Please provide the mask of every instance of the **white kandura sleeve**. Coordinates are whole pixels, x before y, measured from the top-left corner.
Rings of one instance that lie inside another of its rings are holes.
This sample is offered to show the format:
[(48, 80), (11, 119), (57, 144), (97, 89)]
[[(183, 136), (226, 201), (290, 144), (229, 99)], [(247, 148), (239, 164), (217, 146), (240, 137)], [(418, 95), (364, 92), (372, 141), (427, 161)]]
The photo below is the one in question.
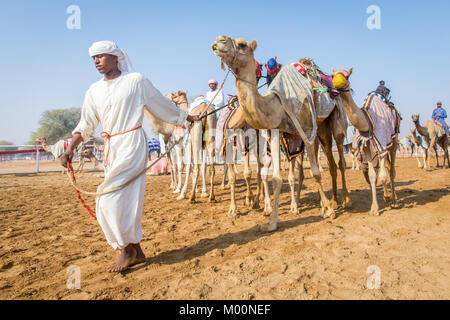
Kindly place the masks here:
[(99, 122), (99, 118), (95, 108), (95, 105), (89, 90), (88, 90), (85, 96), (81, 112), (81, 117), (79, 122), (75, 129), (72, 131), (72, 135), (76, 133), (81, 133), (84, 142), (89, 141), (91, 135), (97, 127)]
[(156, 117), (166, 122), (178, 125), (183, 125), (188, 115), (187, 111), (180, 109), (173, 103), (163, 96), (160, 91), (155, 88), (149, 80), (144, 77), (141, 82), (143, 89), (143, 97), (146, 109), (152, 114)]

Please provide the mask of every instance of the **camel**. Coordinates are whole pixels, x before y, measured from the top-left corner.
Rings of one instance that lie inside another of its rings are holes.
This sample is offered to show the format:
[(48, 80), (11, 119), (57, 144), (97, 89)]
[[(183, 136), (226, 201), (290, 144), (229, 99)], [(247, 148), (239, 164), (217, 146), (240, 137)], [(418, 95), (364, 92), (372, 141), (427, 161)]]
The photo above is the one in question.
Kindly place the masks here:
[[(212, 45), (212, 49), (215, 55), (221, 58), (221, 65), (224, 70), (226, 63), (236, 78), (235, 82), (245, 121), (255, 129), (271, 129), (271, 147), (273, 166), (273, 174), (272, 178), (274, 193), (274, 205), (268, 221), (260, 228), (264, 231), (271, 231), (276, 230), (278, 222), (278, 216), (279, 198), (282, 185), (282, 180), (280, 170), (280, 144), (278, 132), (285, 132), (295, 135), (299, 135), (299, 131), (308, 132), (308, 136), (313, 136), (316, 120), (311, 112), (311, 104), (307, 99), (300, 107), (304, 108), (306, 112), (301, 112), (294, 122), (285, 110), (281, 100), (276, 94), (271, 93), (261, 96), (257, 90), (256, 77), (254, 66), (254, 52), (257, 46), (257, 41), (249, 42), (241, 38), (234, 39), (227, 36), (219, 36)], [(331, 151), (332, 131), (338, 133), (335, 137), (341, 154), (340, 165), (341, 173), (345, 168), (345, 160), (343, 156), (343, 140), (345, 136), (346, 125), (340, 130), (335, 126), (337, 115), (334, 111), (320, 126), (326, 130), (317, 130), (317, 135), (321, 141), (326, 151), (333, 182), (333, 191), (335, 190), (336, 176), (336, 168)], [(314, 138), (313, 141), (308, 141), (305, 146), (310, 158), (310, 162), (314, 178), (321, 200), (321, 217), (335, 217), (334, 205), (326, 196), (324, 192), (317, 160), (318, 140)], [(345, 185), (345, 179), (343, 174), (343, 202), (348, 204), (350, 200)], [(332, 199), (335, 203), (335, 191)]]
[[(259, 156), (260, 140), (260, 130), (256, 130), (252, 128), (246, 123), (242, 110), (239, 106), (238, 98), (234, 95), (229, 102), (233, 104), (234, 108), (225, 123), (227, 130), (238, 130), (237, 134), (241, 141), (241, 146), (245, 146), (245, 142), (243, 138), (248, 137), (252, 146), (249, 145), (249, 150), (245, 152), (244, 170), (244, 174), (247, 190), (245, 198), (245, 205), (255, 209), (259, 208), (259, 200), (262, 193), (261, 182), (263, 183), (264, 189), (264, 200), (265, 204), (264, 213), (271, 213), (272, 210), (270, 200), (268, 180), (268, 173), (271, 162), (271, 157), (267, 156), (264, 161), (264, 168), (261, 170), (261, 160)], [(234, 166), (235, 156), (234, 152), (237, 148), (235, 147), (234, 136), (227, 136), (227, 143), (225, 147), (225, 153), (230, 152), (233, 145), (233, 159), (226, 159), (229, 161), (225, 165), (226, 171), (230, 170), (228, 175), (231, 193), (231, 198), (230, 207), (228, 214), (233, 217), (237, 215), (237, 208), (235, 198), (235, 180), (236, 173), (232, 169)], [(291, 160), (291, 162), (283, 152), (285, 161), (288, 163), (291, 192), (291, 212), (298, 213), (298, 205), (300, 197), (300, 187), (295, 197), (295, 188), (294, 173), (295, 161)], [(257, 189), (255, 197), (252, 192), (250, 183), (251, 179), (250, 155), (253, 150), (257, 161)], [(299, 180), (303, 180), (303, 172), (301, 169)], [(270, 138), (266, 133), (266, 139), (270, 141)], [(261, 171), (265, 173), (261, 180)], [(223, 112), (222, 115), (227, 117), (227, 113)], [(245, 134), (242, 129), (245, 127), (246, 131)], [(237, 99), (233, 103), (232, 99)], [(254, 140), (251, 135), (255, 135)]]
[(84, 167), (84, 166), (86, 159), (89, 159), (92, 163), (92, 159), (94, 159), (94, 169), (96, 169), (98, 165), (99, 161), (95, 155), (92, 149), (88, 148), (87, 147), (87, 143), (83, 143), (78, 147), (77, 152), (80, 163), (79, 167), (76, 172), (80, 172)]
[[(237, 139), (239, 139), (241, 146), (245, 148), (245, 138), (253, 129), (247, 127), (247, 134), (242, 131), (246, 125), (245, 119), (243, 115), (242, 107), (239, 106), (239, 102), (236, 96), (232, 96), (227, 103), (235, 108), (231, 112), (225, 122), (225, 130), (227, 130), (225, 146), (223, 145), (225, 158), (223, 183), (222, 184), (224, 188), (227, 172), (229, 183), (231, 196), (230, 199), (230, 207), (227, 215), (234, 217), (237, 215), (237, 209), (235, 197), (235, 188), (236, 176), (235, 163), (237, 151)], [(255, 144), (256, 148), (249, 146), (249, 150), (245, 152), (244, 165), (244, 177), (247, 189), (245, 199), (245, 205), (254, 209), (260, 208), (259, 201), (261, 193), (261, 163), (258, 156), (259, 139), (257, 131)], [(257, 170), (257, 187), (256, 196), (254, 196), (251, 190), (251, 173), (250, 158), (252, 150), (256, 150)], [(220, 117), (227, 117), (227, 112), (222, 112)], [(229, 134), (233, 132), (237, 134)], [(232, 153), (232, 157), (230, 157), (230, 153)]]
[[(392, 138), (392, 145), (388, 151), (386, 156), (381, 157), (370, 141), (365, 142), (361, 147), (363, 159), (363, 173), (366, 180), (371, 185), (372, 197), (372, 203), (369, 215), (379, 216), (379, 206), (377, 201), (376, 192), (377, 174), (384, 190), (384, 200), (391, 203), (391, 207), (395, 208), (398, 207), (397, 202), (397, 196), (395, 190), (395, 165), (397, 145), (397, 135)], [(351, 94), (350, 87), (349, 77), (352, 73), (353, 67), (347, 70), (332, 71), (334, 87), (338, 90), (339, 95), (343, 102), (345, 111), (350, 122), (363, 136), (368, 134), (372, 129), (369, 121), (363, 110), (356, 105)], [(391, 192), (389, 193), (387, 187), (387, 175), (390, 181)], [(395, 109), (396, 117), (399, 117), (398, 113)], [(368, 173), (367, 171), (366, 162), (368, 162)], [(378, 164), (378, 173), (376, 170)], [(389, 170), (389, 176), (386, 174)]]
[[(64, 139), (57, 141), (54, 145), (48, 146), (46, 138), (42, 137), (38, 137), (35, 141), (40, 144), (45, 151), (52, 153), (55, 159), (59, 159), (69, 145), (70, 141), (69, 139)], [(94, 168), (96, 168), (98, 164), (98, 160), (93, 153), (91, 149), (86, 148), (85, 144), (81, 144), (81, 145), (77, 147), (76, 152), (79, 158), (79, 165), (76, 171), (79, 172), (83, 169), (86, 157), (92, 161), (92, 158), (94, 158)], [(65, 173), (65, 170), (62, 171)]]
[[(184, 135), (184, 130), (183, 128), (166, 122), (154, 116), (145, 108), (144, 113), (150, 124), (154, 130), (162, 135), (164, 143), (168, 147), (182, 136)], [(182, 146), (178, 145), (174, 147), (174, 152), (176, 156), (176, 167), (174, 164), (174, 157), (171, 152), (168, 156), (168, 160), (171, 173), (171, 183), (169, 188), (174, 190), (174, 193), (180, 192), (182, 180)], [(186, 92), (180, 91), (176, 91), (166, 95), (166, 98), (176, 104), (178, 108), (187, 111), (188, 107)]]
[[(433, 148), (435, 152), (436, 160), (436, 166), (439, 167), (438, 155), (438, 151), (436, 145), (437, 144), (442, 148), (444, 152), (444, 156), (443, 167), (445, 167), (445, 161), (447, 158), (447, 168), (450, 168), (449, 159), (448, 148), (449, 144), (447, 135), (444, 133), (446, 132), (431, 120), (428, 120), (425, 125), (425, 127), (421, 126), (419, 120), (419, 114), (412, 114), (412, 120), (414, 123), (418, 133), (422, 136), (429, 148)], [(430, 163), (430, 155), (427, 160), (427, 170), (433, 170), (432, 166)]]
[[(210, 175), (210, 182), (211, 190), (209, 196), (209, 202), (215, 202), (214, 186), (215, 166), (214, 168), (215, 142), (215, 135), (211, 133), (215, 132), (216, 124), (216, 114), (211, 114), (201, 121), (196, 121), (190, 130), (185, 152), (187, 156), (187, 162), (185, 182), (177, 199), (180, 200), (186, 197), (188, 182), (192, 168), (191, 161), (193, 165), (192, 190), (189, 199), (191, 203), (195, 203), (196, 199), (196, 194), (198, 174), (200, 167), (200, 161), (202, 161), (202, 166), (201, 170), (203, 178), (203, 185), (201, 195), (203, 197), (208, 197), (206, 186), (206, 165), (209, 161)], [(202, 96), (200, 96), (191, 104), (189, 113), (192, 115), (204, 115), (213, 111), (213, 110)], [(193, 107), (194, 102), (197, 105)]]
[[(416, 131), (417, 131), (416, 127), (412, 127), (411, 130), (411, 135), (413, 136), (407, 136), (410, 137), (410, 141), (412, 148), (414, 148), (415, 152), (414, 153), (418, 163), (418, 167), (421, 168), (423, 167), (425, 169), (427, 168), (428, 150), (428, 146), (427, 146), (423, 143), (423, 139), (422, 137), (417, 135)], [(423, 165), (421, 164), (419, 159), (418, 156), (418, 150), (422, 148), (423, 154)]]

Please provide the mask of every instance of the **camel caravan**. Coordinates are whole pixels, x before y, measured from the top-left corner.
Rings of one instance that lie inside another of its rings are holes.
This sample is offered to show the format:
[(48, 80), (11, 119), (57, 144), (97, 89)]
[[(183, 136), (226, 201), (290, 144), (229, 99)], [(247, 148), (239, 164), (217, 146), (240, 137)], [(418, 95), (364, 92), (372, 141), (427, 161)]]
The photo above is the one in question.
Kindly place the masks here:
[[(237, 154), (243, 154), (243, 174), (246, 186), (245, 205), (253, 209), (260, 209), (260, 199), (264, 201), (264, 214), (269, 216), (267, 222), (260, 228), (264, 231), (276, 231), (278, 224), (279, 202), (283, 181), (281, 174), (283, 157), (287, 162), (289, 171), (288, 178), (291, 198), (290, 211), (297, 214), (304, 177), (304, 160), (308, 158), (310, 171), (320, 198), (321, 217), (335, 219), (338, 208), (345, 209), (352, 205), (346, 182), (346, 166), (345, 153), (349, 151), (352, 161), (351, 170), (361, 170), (371, 190), (372, 200), (370, 215), (380, 215), (376, 191), (377, 182), (382, 185), (385, 202), (394, 208), (399, 207), (395, 187), (395, 164), (397, 152), (411, 149), (411, 155), (415, 154), (419, 167), (429, 170), (434, 169), (430, 158), (434, 151), (438, 168), (438, 145), (443, 151), (444, 157), (443, 166), (449, 167), (448, 142), (447, 134), (437, 121), (428, 120), (422, 127), (417, 114), (412, 116), (413, 127), (410, 135), (398, 141), (401, 115), (385, 94), (376, 91), (369, 93), (362, 106), (358, 106), (353, 99), (350, 79), (353, 69), (332, 70), (331, 74), (326, 74), (309, 58), (302, 58), (292, 63), (283, 65), (271, 79), (264, 96), (259, 93), (258, 82), (261, 77), (261, 65), (255, 60), (254, 53), (258, 42), (224, 36), (218, 36), (211, 46), (213, 52), (220, 60), (220, 67), (234, 74), (237, 93), (229, 98), (227, 103), (218, 109), (214, 108), (210, 99), (200, 95), (189, 104), (186, 91), (175, 91), (164, 96), (180, 109), (202, 118), (191, 125), (179, 126), (165, 122), (145, 110), (145, 115), (153, 129), (161, 136), (165, 146), (171, 177), (170, 190), (181, 200), (188, 198), (191, 203), (196, 202), (197, 192), (211, 202), (216, 202), (214, 188), (215, 166), (223, 165), (222, 189), (226, 188), (226, 178), (230, 189), (230, 204), (228, 215), (232, 217), (239, 215), (236, 197)], [(332, 184), (331, 198), (327, 198), (322, 182), (322, 170), (320, 164), (320, 148), (325, 155)], [(80, 164), (77, 170), (82, 170), (86, 159), (93, 161), (95, 169), (100, 161), (92, 150), (83, 145), (78, 150)], [(47, 145), (45, 138), (36, 140), (57, 158), (61, 155), (67, 142), (62, 140), (51, 147)], [(251, 158), (256, 159), (256, 192), (251, 189), (252, 173)], [(93, 140), (95, 150), (102, 152), (103, 147)], [(338, 196), (338, 171), (341, 179), (341, 190)], [(333, 150), (338, 152), (338, 164), (333, 158)], [(269, 175), (272, 175), (272, 195), (269, 186)], [(202, 177), (201, 190), (198, 182), (199, 172)], [(418, 153), (423, 154), (423, 164), (419, 161)], [(192, 179), (190, 192), (188, 196), (189, 178)], [(207, 167), (210, 179), (207, 184)]]

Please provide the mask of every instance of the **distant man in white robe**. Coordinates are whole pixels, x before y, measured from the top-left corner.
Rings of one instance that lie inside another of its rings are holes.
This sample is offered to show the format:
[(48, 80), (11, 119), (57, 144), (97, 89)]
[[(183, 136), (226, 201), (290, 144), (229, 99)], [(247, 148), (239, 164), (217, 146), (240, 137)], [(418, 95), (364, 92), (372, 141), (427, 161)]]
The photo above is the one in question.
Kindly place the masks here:
[[(186, 121), (198, 121), (198, 116), (188, 116), (187, 112), (177, 108), (158, 91), (149, 80), (139, 73), (128, 73), (130, 63), (126, 53), (113, 42), (109, 41), (95, 42), (88, 50), (98, 71), (105, 76), (102, 79), (92, 84), (86, 93), (83, 103), (80, 122), (74, 130), (72, 140), (67, 150), (61, 157), (61, 163), (65, 167), (71, 162), (74, 154), (73, 150), (83, 141), (87, 141), (100, 122), (104, 130), (101, 135), (105, 138), (104, 152), (105, 160), (105, 180), (98, 188), (98, 192), (106, 191), (124, 184), (134, 178), (146, 167), (148, 156), (147, 138), (142, 127), (144, 108), (160, 119), (174, 124), (181, 125)], [(146, 175), (144, 174), (122, 189), (96, 198), (96, 214), (98, 222), (103, 231), (108, 242), (113, 248), (121, 251), (115, 264), (109, 271), (120, 272), (133, 265), (145, 262), (145, 256), (140, 246), (142, 238), (142, 218), (146, 181)]]
[[(217, 109), (223, 106), (225, 101), (223, 92), (217, 88), (218, 84), (217, 80), (213, 79), (208, 80), (208, 87), (209, 85), (210, 89), (206, 94), (206, 98), (209, 104), (210, 102), (213, 109)], [(216, 118), (218, 119), (220, 115), (221, 110), (220, 110), (216, 112)]]

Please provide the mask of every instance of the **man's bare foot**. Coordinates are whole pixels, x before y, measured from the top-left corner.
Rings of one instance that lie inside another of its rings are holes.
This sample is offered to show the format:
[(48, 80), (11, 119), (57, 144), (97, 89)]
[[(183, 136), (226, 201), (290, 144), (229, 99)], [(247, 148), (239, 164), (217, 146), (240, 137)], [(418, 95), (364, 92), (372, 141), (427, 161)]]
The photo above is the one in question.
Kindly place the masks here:
[(116, 263), (113, 267), (108, 270), (111, 272), (120, 272), (125, 271), (129, 267), (141, 263), (145, 262), (145, 256), (139, 244), (130, 244), (126, 247), (120, 251), (120, 254)]

